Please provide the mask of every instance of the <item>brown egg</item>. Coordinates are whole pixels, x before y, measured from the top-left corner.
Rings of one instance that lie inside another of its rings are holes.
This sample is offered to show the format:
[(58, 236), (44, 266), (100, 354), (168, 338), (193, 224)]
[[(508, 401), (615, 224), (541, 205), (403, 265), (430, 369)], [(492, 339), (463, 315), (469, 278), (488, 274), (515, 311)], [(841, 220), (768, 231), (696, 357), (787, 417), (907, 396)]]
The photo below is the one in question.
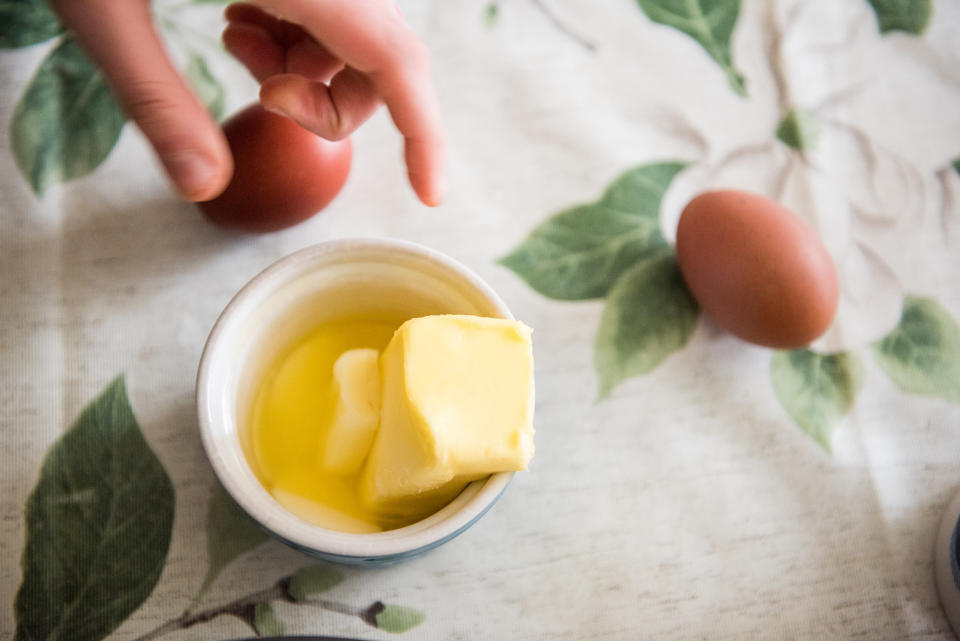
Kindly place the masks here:
[(328, 141), (303, 128), (291, 119), (267, 111), (255, 103), (234, 115), (224, 123), (223, 130), (233, 155), (235, 168), (233, 177), (223, 193), (212, 200), (197, 204), (209, 220), (225, 228), (248, 233), (262, 233), (280, 230), (302, 222), (327, 206), (337, 195), (347, 179), (351, 162), (351, 146), (349, 140)]
[(693, 199), (682, 212), (677, 232), (677, 258), (685, 281), (702, 308), (718, 325), (746, 341), (774, 348), (799, 348), (819, 337), (834, 320), (839, 298), (837, 273), (831, 258), (817, 235), (796, 215), (778, 203), (760, 195), (734, 190), (706, 192)]

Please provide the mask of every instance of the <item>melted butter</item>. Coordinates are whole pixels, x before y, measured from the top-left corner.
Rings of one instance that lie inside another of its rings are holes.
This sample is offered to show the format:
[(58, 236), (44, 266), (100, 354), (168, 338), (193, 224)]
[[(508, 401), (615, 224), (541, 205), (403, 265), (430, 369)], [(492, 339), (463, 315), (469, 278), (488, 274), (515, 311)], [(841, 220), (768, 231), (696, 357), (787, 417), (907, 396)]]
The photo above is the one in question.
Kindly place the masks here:
[(294, 345), (269, 368), (258, 388), (252, 409), (249, 432), (244, 444), (247, 457), (259, 480), (283, 506), (304, 520), (326, 528), (351, 532), (368, 532), (406, 525), (418, 519), (421, 515), (413, 515), (409, 520), (392, 518), (387, 521), (364, 505), (358, 497), (359, 475), (343, 476), (326, 471), (323, 466), (322, 445), (326, 439), (334, 410), (333, 367), (338, 357), (347, 350), (358, 348), (384, 349), (400, 323), (383, 320), (346, 320), (323, 324)]
[(533, 453), (533, 367), (529, 328), (519, 322), (470, 316), (428, 316), (403, 323), (383, 320), (347, 320), (323, 324), (290, 348), (268, 369), (256, 392), (245, 446), (246, 455), (260, 481), (281, 505), (303, 520), (333, 530), (361, 533), (403, 527), (426, 517), (453, 499), (468, 483), (492, 473), (525, 469)]

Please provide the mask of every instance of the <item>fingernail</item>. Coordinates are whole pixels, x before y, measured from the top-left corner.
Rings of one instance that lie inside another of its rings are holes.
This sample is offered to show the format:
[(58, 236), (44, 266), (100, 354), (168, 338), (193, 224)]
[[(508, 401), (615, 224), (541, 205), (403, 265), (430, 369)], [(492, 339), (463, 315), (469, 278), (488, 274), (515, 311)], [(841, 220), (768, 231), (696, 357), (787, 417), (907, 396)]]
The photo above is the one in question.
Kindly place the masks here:
[(165, 164), (173, 180), (183, 195), (189, 199), (196, 199), (204, 196), (210, 189), (210, 183), (216, 176), (216, 168), (210, 160), (198, 152), (188, 150), (174, 153), (165, 158)]
[(263, 108), (267, 111), (274, 114), (289, 118), (293, 118), (289, 112), (274, 104), (262, 104)]

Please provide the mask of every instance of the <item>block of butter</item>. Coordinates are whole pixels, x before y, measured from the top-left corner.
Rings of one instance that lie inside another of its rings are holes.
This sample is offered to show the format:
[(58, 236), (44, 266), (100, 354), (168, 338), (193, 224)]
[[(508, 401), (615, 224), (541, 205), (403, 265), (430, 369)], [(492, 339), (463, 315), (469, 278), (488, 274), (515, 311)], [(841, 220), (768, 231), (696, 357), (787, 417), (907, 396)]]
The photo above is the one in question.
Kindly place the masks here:
[(380, 396), (379, 351), (369, 348), (350, 349), (340, 355), (334, 363), (332, 386), (334, 396), (332, 420), (321, 450), (322, 467), (326, 471), (343, 475), (354, 475), (359, 472), (377, 431), (380, 417)]
[(533, 404), (533, 363), (530, 328), (517, 321), (458, 315), (442, 315), (410, 319), (398, 329), (380, 358), (381, 380), (381, 423), (363, 469), (360, 489), (362, 501), (370, 508), (389, 516), (436, 509), (457, 494), (467, 483), (496, 472), (524, 470), (534, 453)]

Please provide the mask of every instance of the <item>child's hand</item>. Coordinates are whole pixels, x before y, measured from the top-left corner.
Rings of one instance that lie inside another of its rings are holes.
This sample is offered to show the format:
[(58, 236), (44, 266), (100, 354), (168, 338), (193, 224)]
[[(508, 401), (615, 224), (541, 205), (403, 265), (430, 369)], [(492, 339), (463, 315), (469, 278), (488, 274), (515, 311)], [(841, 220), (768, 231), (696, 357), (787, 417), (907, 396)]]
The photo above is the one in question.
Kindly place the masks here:
[(405, 138), (405, 155), (411, 184), (424, 204), (437, 205), (442, 199), (444, 145), (439, 113), (431, 81), (427, 51), (408, 28), (393, 0), (253, 0), (228, 6), (226, 14), (228, 25), (222, 37), (229, 51), (242, 61), (262, 84), (260, 98), (264, 107), (288, 116), (323, 137), (335, 140), (345, 137), (365, 121), (383, 101), (387, 106), (396, 125)]
[[(238, 3), (228, 8), (224, 43), (263, 84), (260, 97), (267, 108), (284, 112), (308, 128), (328, 138), (344, 138), (372, 114), (381, 99), (387, 104), (396, 125), (406, 139), (406, 159), (411, 183), (423, 203), (437, 205), (443, 197), (443, 133), (424, 48), (407, 27), (392, 0), (257, 0), (258, 7)], [(223, 134), (171, 64), (153, 27), (148, 0), (52, 0), (55, 9), (106, 75), (125, 110), (146, 135), (184, 198), (197, 201), (213, 198), (223, 190), (232, 175), (232, 160)]]

